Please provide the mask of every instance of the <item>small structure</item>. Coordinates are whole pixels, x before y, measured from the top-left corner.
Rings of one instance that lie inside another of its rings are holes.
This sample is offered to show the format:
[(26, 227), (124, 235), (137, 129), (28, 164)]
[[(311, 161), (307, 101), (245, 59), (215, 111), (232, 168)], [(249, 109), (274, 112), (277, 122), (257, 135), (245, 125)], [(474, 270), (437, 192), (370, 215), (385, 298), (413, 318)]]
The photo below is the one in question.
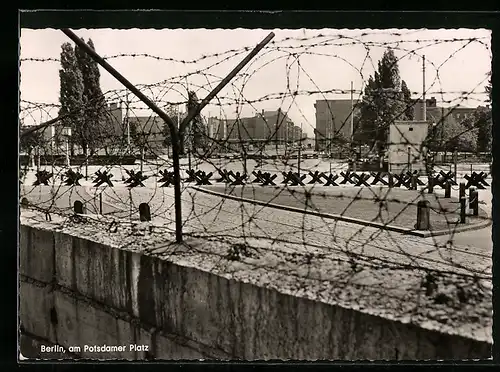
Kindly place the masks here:
[(424, 141), (426, 140), (428, 133), (428, 127), (429, 123), (426, 121), (398, 121), (390, 125), (389, 134), (388, 157), (388, 169), (390, 173), (395, 173), (419, 171), (422, 174), (426, 174), (426, 150)]

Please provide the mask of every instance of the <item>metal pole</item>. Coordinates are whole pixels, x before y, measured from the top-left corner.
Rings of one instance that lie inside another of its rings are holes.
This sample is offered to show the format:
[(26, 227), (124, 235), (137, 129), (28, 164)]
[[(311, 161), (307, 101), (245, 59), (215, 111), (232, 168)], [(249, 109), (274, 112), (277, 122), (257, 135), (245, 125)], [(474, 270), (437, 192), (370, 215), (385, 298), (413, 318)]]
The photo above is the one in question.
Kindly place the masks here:
[(456, 183), (457, 175), (457, 159), (458, 155), (456, 150), (455, 150), (453, 155), (454, 161), (454, 179)]
[(165, 113), (154, 103), (148, 98), (138, 89), (110, 65), (75, 34), (69, 29), (66, 28), (61, 30), (65, 34), (96, 61), (100, 65), (142, 101), (162, 119), (166, 122), (169, 127), (172, 139), (173, 154), (172, 158), (174, 175), (174, 193), (176, 228), (176, 242), (182, 242), (182, 223), (181, 188), (181, 183), (179, 157), (179, 152), (180, 148), (178, 138), (178, 132), (171, 118)]
[(191, 151), (189, 146), (188, 153), (188, 168), (190, 172), (191, 170)]
[(132, 211), (133, 207), (132, 209), (132, 195), (131, 190), (133, 189), (129, 188), (129, 217), (131, 222), (132, 218), (132, 213), (133, 215)]
[(129, 155), (131, 152), (131, 145), (130, 132), (129, 113), (129, 107), (128, 90), (126, 93), (126, 107), (125, 118), (127, 126), (127, 143)]
[(243, 149), (243, 173), (244, 175), (248, 174), (247, 169), (247, 150), (245, 149)]
[(328, 145), (328, 156), (331, 160), (332, 150), (332, 138), (333, 126), (333, 122), (331, 122), (329, 126)]
[(353, 129), (354, 121), (354, 113), (353, 94), (353, 81), (351, 81), (351, 119), (350, 117), (351, 126), (350, 130), (351, 144), (353, 141), (353, 133), (354, 127)]
[(302, 131), (302, 122), (301, 125), (301, 139), (299, 144), (298, 157), (298, 174), (300, 178), (301, 166), (301, 158), (302, 140), (302, 136), (303, 138)]
[[(176, 126), (177, 130), (179, 129), (180, 121), (180, 111), (178, 105), (176, 108), (176, 118), (177, 116)], [(172, 150), (173, 152), (173, 148), (172, 146)]]
[(176, 239), (177, 242), (182, 242), (182, 215), (180, 165), (179, 156), (180, 151), (179, 132), (183, 131), (185, 127), (219, 92), (275, 35), (272, 32), (260, 43), (254, 49), (227, 77), (223, 79), (215, 89), (193, 110), (189, 113), (178, 130), (171, 118), (131, 83), (110, 65), (73, 32), (67, 28), (60, 30), (88, 54), (100, 65), (142, 101), (163, 120), (164, 120), (169, 127), (172, 140), (172, 159), (174, 175), (174, 199), (175, 205)]
[(62, 29), (63, 34), (64, 33), (88, 54), (99, 64), (147, 105), (151, 109), (166, 122), (170, 129), (173, 145), (174, 190), (175, 196), (176, 222), (176, 240), (180, 243), (182, 240), (182, 228), (181, 205), (181, 184), (178, 151), (179, 149), (178, 134), (173, 122), (168, 115), (159, 108), (140, 91), (102, 58), (93, 50), (89, 47), (69, 29)]
[(144, 154), (144, 148), (143, 144), (141, 144), (140, 157), (140, 169), (141, 173), (143, 172), (143, 168)]
[(426, 121), (426, 96), (425, 77), (425, 54), (423, 57), (423, 121)]
[(67, 167), (70, 167), (70, 160), (69, 147), (70, 149), (69, 140), (69, 136), (67, 136), (66, 139), (66, 159)]
[(88, 164), (89, 150), (87, 146), (85, 153), (85, 158), (86, 156), (85, 163), (85, 179), (88, 179)]
[(51, 173), (54, 174), (54, 146), (53, 139), (51, 139), (50, 147), (51, 155)]
[(37, 168), (37, 172), (41, 171), (40, 170), (40, 147), (38, 146), (36, 146), (36, 156)]
[(190, 171), (192, 170), (192, 159), (193, 141), (193, 137), (192, 122), (188, 123), (189, 127), (188, 128), (188, 162), (189, 162), (188, 166)]
[(412, 172), (411, 171), (411, 148), (409, 147), (407, 148), (408, 154), (408, 161), (407, 159), (408, 165), (408, 171)]

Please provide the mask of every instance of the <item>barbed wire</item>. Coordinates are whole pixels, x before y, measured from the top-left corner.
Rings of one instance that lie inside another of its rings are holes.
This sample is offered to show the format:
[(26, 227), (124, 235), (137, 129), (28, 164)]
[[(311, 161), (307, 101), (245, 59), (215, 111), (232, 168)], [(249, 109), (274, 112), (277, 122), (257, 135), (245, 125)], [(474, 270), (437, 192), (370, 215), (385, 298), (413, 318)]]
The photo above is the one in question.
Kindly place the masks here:
[[(485, 105), (487, 76), (479, 80), (474, 88), (462, 91), (442, 90), (440, 72), (457, 53), (474, 45), (490, 50), (483, 37), (409, 40), (399, 33), (389, 33), (399, 39), (376, 42), (361, 39), (368, 34), (361, 32), (357, 37), (338, 34), (285, 38), (269, 43), (210, 104), (217, 116), (202, 114), (201, 132), (192, 133), (197, 127), (191, 124), (186, 135), (186, 152), (181, 159), (182, 183), (183, 229), (185, 236), (219, 242), (232, 247), (229, 251), (204, 249), (184, 242), (193, 251), (216, 256), (219, 269), (234, 259), (256, 268), (262, 267), (315, 281), (329, 281), (344, 287), (358, 270), (399, 270), (410, 275), (432, 275), (443, 280), (450, 277), (477, 289), (480, 279), (491, 280), (491, 242), (486, 238), (475, 247), (464, 236), (463, 228), (473, 226), (486, 230), (491, 217), (487, 204), (482, 204), (462, 222), (463, 207), (460, 203), (458, 185), (463, 182), (479, 190), (481, 202), (490, 203), (489, 170), (491, 159), (473, 148), (485, 122), (469, 107), (465, 119), (458, 119), (464, 101)], [(118, 105), (102, 107), (108, 119), (93, 124), (91, 135), (96, 140), (90, 154), (84, 154), (78, 143), (40, 129), (23, 152), (20, 163), (21, 198), (26, 198), (21, 216), (34, 220), (47, 220), (47, 215), (59, 216), (60, 220), (52, 219), (52, 224), (108, 231), (111, 223), (122, 246), (148, 244), (156, 249), (171, 245), (175, 227), (174, 198), (171, 173), (173, 169), (168, 129), (158, 117), (148, 114), (138, 98), (129, 96), (124, 89), (105, 91), (106, 101)], [(373, 145), (362, 145), (356, 138), (360, 104), (380, 105), (380, 97), (370, 101), (364, 89), (324, 88), (300, 59), (318, 57), (344, 61), (366, 83), (365, 64), (376, 65), (369, 53), (374, 48), (390, 48), (401, 55), (421, 57), (427, 47), (454, 43), (458, 47), (440, 64), (427, 61), (437, 74), (424, 94), (442, 95), (438, 106), (428, 107), (432, 112), (451, 104), (434, 123), (442, 132), (433, 149), (426, 145), (432, 126), (428, 124), (417, 140), (406, 128), (423, 120), (407, 121), (409, 109), (416, 118), (422, 102), (423, 92), (411, 92), (412, 102), (403, 101), (399, 91), (391, 99), (399, 105), (391, 117), (376, 127), (362, 132), (372, 137), (382, 130), (388, 131), (389, 162), (396, 153), (400, 159), (396, 170), (377, 168), (359, 170), (362, 158), (373, 157), (379, 165), (385, 162)], [(179, 123), (187, 114), (181, 109), (189, 103), (189, 91), (204, 96), (225, 78), (214, 70), (222, 64), (234, 63), (251, 49), (244, 47), (185, 60), (140, 53), (108, 55), (104, 60), (128, 59), (130, 64), (149, 59), (161, 62), (194, 67), (194, 71), (136, 87)], [(284, 80), (280, 92), (269, 92), (264, 79), (259, 93), (249, 98), (246, 90), (263, 70), (284, 61)], [(61, 107), (58, 102), (38, 102), (21, 98), (19, 118), (40, 123), (39, 117), (56, 118)], [(304, 97), (333, 102), (332, 95), (357, 95), (356, 104), (339, 109), (328, 103), (323, 111), (316, 107), (316, 122), (307, 119)], [(362, 46), (367, 52), (361, 66), (357, 66), (331, 48)], [(150, 208), (151, 230), (143, 238), (132, 227), (140, 221), (139, 206), (146, 202)], [(433, 307), (418, 287), (411, 291), (413, 311), (421, 315)], [(348, 264), (352, 271), (344, 277), (324, 280), (318, 272), (336, 266), (335, 261)], [(422, 200), (427, 202), (430, 236), (423, 238), (416, 226)], [(461, 144), (465, 151), (452, 151), (457, 172), (444, 171), (445, 159), (433, 160), (428, 153), (444, 158), (453, 143)], [(59, 58), (21, 57), (21, 65), (29, 63), (59, 63)], [(298, 121), (316, 129), (315, 141), (305, 138)], [(366, 284), (368, 296), (388, 289)], [(75, 201), (80, 201), (85, 209), (75, 217)], [(261, 110), (260, 103), (276, 106), (274, 111)], [(55, 126), (63, 127), (68, 120), (60, 120)], [(438, 182), (433, 191), (428, 182)], [(306, 272), (298, 267), (317, 268)], [(490, 298), (483, 294), (476, 302)], [(224, 109), (235, 108), (229, 116)], [(443, 195), (448, 186), (452, 195)], [(200, 81), (188, 80), (196, 75)]]

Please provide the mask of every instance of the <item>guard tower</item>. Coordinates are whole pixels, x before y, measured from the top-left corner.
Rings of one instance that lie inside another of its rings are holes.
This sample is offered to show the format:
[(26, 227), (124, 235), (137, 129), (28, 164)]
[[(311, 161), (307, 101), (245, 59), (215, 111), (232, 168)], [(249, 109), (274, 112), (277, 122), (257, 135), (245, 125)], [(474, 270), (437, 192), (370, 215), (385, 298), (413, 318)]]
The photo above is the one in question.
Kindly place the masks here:
[(388, 170), (392, 173), (399, 173), (409, 171), (420, 171), (421, 174), (426, 174), (426, 158), (427, 150), (423, 145), (428, 133), (429, 122), (425, 121), (396, 121), (390, 125), (389, 135), (388, 158)]

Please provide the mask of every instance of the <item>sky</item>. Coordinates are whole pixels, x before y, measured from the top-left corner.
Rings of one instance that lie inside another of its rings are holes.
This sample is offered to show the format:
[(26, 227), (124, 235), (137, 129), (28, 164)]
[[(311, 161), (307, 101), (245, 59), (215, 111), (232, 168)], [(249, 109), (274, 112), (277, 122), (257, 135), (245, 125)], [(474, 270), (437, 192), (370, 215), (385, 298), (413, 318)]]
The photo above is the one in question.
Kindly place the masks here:
[[(434, 97), (444, 106), (457, 105), (472, 107), (485, 104), (486, 96), (484, 90), (491, 67), (490, 31), (485, 29), (427, 30), (373, 30), (367, 29), (345, 30), (325, 29), (321, 30), (205, 29), (129, 29), (125, 30), (105, 29), (74, 29), (75, 33), (86, 40), (92, 38), (96, 52), (161, 108), (185, 102), (188, 89), (196, 92), (201, 100), (261, 41), (272, 31), (276, 35), (202, 111), (204, 117), (232, 118), (250, 116), (263, 110), (270, 111), (280, 108), (311, 137), (315, 126), (314, 101), (324, 99), (351, 99), (351, 81), (354, 99), (359, 98), (368, 77), (374, 73), (377, 64), (387, 47), (392, 47), (398, 59), (400, 75), (416, 98), (422, 97), (424, 79), (422, 58), (425, 54), (425, 82), (427, 98)], [(59, 59), (62, 43), (74, 43), (58, 29), (20, 29), (20, 115), (26, 125), (39, 124), (57, 116), (59, 95)], [(101, 88), (110, 102), (130, 102), (129, 115), (148, 116), (154, 114), (122, 85), (101, 67)]]

